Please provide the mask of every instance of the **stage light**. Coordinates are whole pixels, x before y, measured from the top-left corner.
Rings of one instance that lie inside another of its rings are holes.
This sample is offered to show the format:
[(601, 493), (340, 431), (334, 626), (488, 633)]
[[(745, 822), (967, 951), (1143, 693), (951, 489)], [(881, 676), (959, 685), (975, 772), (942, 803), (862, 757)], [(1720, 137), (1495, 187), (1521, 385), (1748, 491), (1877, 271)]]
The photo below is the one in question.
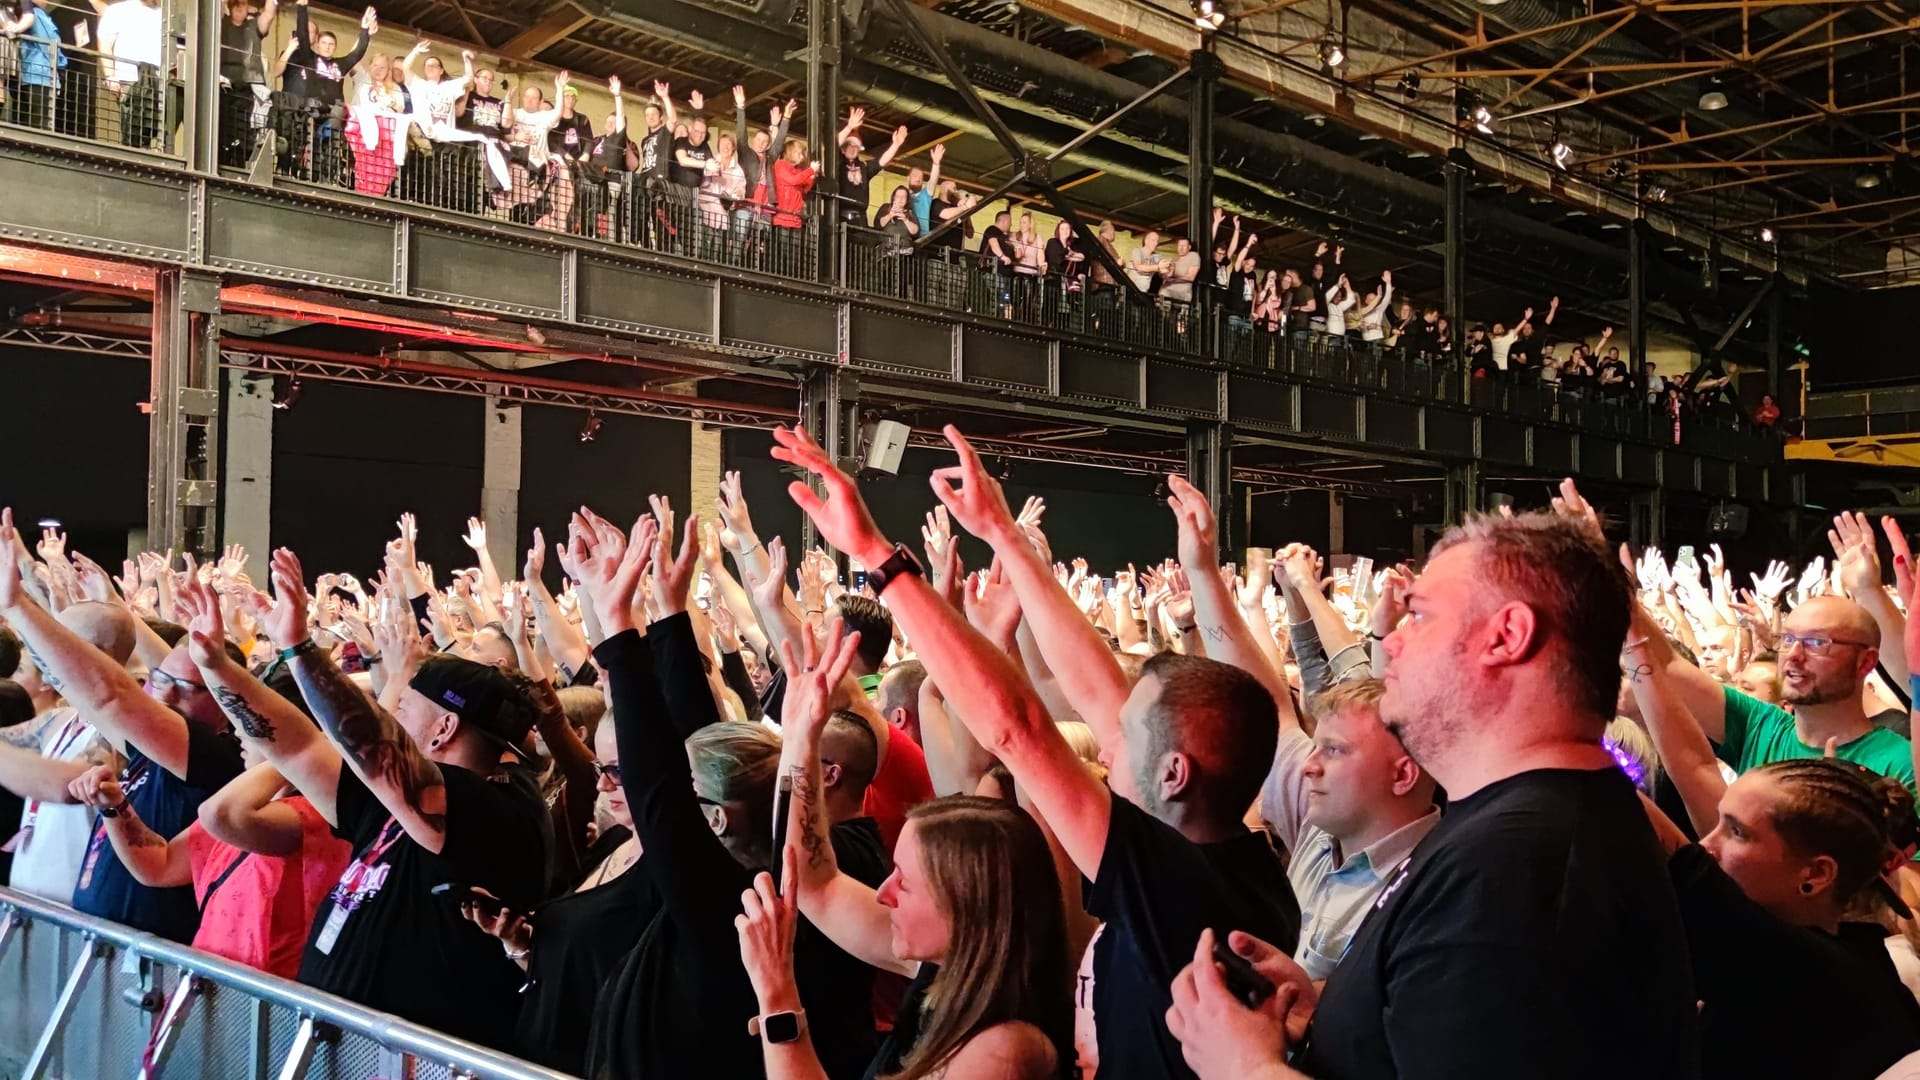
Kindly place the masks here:
[(1494, 119), (1489, 109), (1483, 105), (1475, 108), (1472, 113), (1473, 124), (1476, 130), (1485, 135), (1492, 135)]
[(1554, 165), (1563, 170), (1567, 168), (1567, 163), (1571, 156), (1571, 147), (1562, 140), (1556, 137), (1550, 148), (1550, 156)]
[(587, 417), (579, 431), (579, 438), (581, 442), (585, 443), (594, 441), (595, 437), (604, 425), (604, 421), (599, 418), (595, 410), (590, 409)]
[(1707, 88), (1700, 96), (1697, 103), (1699, 109), (1703, 111), (1716, 111), (1726, 108), (1729, 103), (1728, 99), (1722, 88), (1722, 79), (1718, 76), (1713, 76), (1709, 81)]
[(1776, 235), (1770, 227), (1763, 226), (1759, 231), (1758, 235), (1760, 242), (1769, 244), (1774, 243), (1776, 239)]
[(1669, 190), (1659, 185), (1651, 185), (1646, 190), (1646, 201), (1657, 203), (1665, 203), (1669, 197)]
[(1879, 172), (1872, 170), (1867, 170), (1857, 175), (1854, 179), (1854, 184), (1857, 188), (1865, 190), (1876, 188), (1883, 182)]
[(1398, 88), (1403, 96), (1410, 101), (1415, 99), (1419, 93), (1422, 81), (1417, 71), (1407, 71), (1400, 79)]
[(1327, 40), (1322, 46), (1320, 51), (1321, 59), (1328, 68), (1338, 68), (1345, 62), (1346, 55), (1340, 45), (1332, 40)]
[(289, 410), (297, 403), (302, 392), (302, 386), (300, 378), (296, 375), (290, 377), (284, 391), (275, 397), (271, 404), (273, 409), (282, 411)]
[(1611, 180), (1622, 180), (1628, 175), (1628, 167), (1623, 161), (1615, 160), (1607, 165), (1605, 172), (1606, 177)]
[(1221, 10), (1218, 0), (1192, 0), (1191, 6), (1195, 25), (1202, 33), (1210, 33), (1218, 30), (1226, 20), (1226, 14)]

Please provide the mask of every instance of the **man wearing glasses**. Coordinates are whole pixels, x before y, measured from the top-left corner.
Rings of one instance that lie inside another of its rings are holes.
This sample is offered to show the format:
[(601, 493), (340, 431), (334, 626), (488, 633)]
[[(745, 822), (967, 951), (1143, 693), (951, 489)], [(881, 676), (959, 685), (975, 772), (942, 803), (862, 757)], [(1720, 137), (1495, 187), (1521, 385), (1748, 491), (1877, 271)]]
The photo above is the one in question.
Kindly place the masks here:
[(1833, 755), (1915, 787), (1915, 774), (1909, 740), (1870, 721), (1864, 701), (1864, 683), (1877, 665), (1882, 634), (1866, 608), (1844, 597), (1821, 596), (1803, 602), (1786, 616), (1777, 642), (1783, 701), (1793, 712), (1754, 699), (1729, 686), (1725, 688), (1699, 668), (1675, 656), (1668, 668), (1687, 706), (1713, 743), (1720, 758), (1740, 773), (1776, 761), (1824, 756), (1831, 745)]
[[(173, 837), (197, 820), (200, 804), (243, 771), (240, 745), (189, 655), (186, 637), (150, 672), (144, 687), (118, 662), (67, 627), (32, 597), (12, 564), (0, 569), (0, 614), (20, 634), (38, 666), (82, 717), (127, 758), (118, 783), (125, 798), (96, 817), (71, 898), (76, 909), (186, 944), (194, 940), (200, 916), (192, 887), (150, 888), (138, 883), (117, 857), (105, 830), (105, 819), (130, 809), (159, 836)], [(0, 539), (11, 534), (11, 526), (0, 528)]]

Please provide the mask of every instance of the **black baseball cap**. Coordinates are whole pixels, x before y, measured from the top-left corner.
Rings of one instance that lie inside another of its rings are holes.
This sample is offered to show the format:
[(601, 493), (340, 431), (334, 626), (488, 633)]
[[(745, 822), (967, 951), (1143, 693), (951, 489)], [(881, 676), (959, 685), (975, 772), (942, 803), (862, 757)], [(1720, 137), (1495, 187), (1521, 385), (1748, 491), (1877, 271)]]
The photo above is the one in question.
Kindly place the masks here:
[(511, 678), (494, 666), (442, 654), (427, 658), (409, 682), (409, 688), (423, 695), (435, 705), (456, 715), (462, 723), (517, 748), (525, 741), (531, 729), (535, 713), (533, 701)]

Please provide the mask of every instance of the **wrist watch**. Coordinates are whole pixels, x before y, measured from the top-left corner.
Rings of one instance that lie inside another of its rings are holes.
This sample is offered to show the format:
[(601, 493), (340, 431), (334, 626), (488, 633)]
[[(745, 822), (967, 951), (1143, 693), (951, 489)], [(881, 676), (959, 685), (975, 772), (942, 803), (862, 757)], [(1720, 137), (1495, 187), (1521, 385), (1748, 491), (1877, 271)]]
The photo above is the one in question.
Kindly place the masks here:
[(128, 809), (129, 800), (123, 796), (123, 798), (117, 806), (105, 807), (100, 807), (100, 813), (103, 818), (116, 818)]
[(895, 578), (904, 574), (925, 577), (924, 567), (905, 544), (897, 542), (891, 555), (878, 566), (867, 570), (867, 581), (876, 596), (882, 595), (887, 587)]
[(776, 1012), (750, 1018), (747, 1025), (749, 1035), (763, 1038), (770, 1044), (785, 1044), (797, 1041), (806, 1030), (804, 1009)]

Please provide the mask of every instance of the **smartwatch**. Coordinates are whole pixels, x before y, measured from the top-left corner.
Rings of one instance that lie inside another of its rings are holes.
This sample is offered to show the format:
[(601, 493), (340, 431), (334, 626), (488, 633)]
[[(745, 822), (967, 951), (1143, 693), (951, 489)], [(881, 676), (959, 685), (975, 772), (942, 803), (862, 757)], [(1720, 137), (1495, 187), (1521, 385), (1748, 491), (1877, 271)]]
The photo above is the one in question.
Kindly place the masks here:
[(769, 1044), (784, 1044), (796, 1042), (806, 1029), (804, 1009), (771, 1013), (749, 1019), (747, 1026), (749, 1035), (762, 1037)]
[(882, 595), (887, 587), (896, 577), (908, 574), (925, 578), (925, 568), (904, 543), (896, 543), (892, 554), (879, 565), (866, 571), (867, 581), (876, 597)]

